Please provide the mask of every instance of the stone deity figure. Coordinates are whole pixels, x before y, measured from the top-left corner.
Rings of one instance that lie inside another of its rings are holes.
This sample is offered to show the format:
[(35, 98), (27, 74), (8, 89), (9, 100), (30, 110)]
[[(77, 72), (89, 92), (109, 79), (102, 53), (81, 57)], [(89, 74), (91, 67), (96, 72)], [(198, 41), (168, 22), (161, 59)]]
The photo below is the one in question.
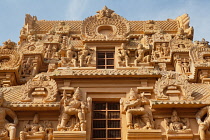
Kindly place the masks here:
[(33, 69), (34, 69), (32, 61), (33, 60), (29, 57), (25, 63), (23, 63), (22, 71), (23, 75), (29, 75), (33, 73)]
[[(205, 137), (206, 133), (210, 132), (209, 131), (210, 125), (210, 106), (207, 106), (203, 108), (196, 114), (196, 119), (199, 126), (198, 131), (198, 132), (200, 136), (200, 140), (206, 140)], [(204, 118), (204, 121), (202, 121), (202, 119), (206, 114), (205, 120)]]
[[(16, 115), (15, 112), (14, 113), (11, 109), (3, 107), (2, 107), (4, 99), (3, 98), (3, 93), (0, 92), (0, 137), (3, 137), (8, 136), (8, 132), (9, 134), (9, 140), (15, 140), (16, 134), (16, 125), (18, 124), (18, 120)], [(11, 117), (12, 118), (14, 122), (12, 123), (8, 122), (6, 119), (6, 117), (7, 115)]]
[(70, 62), (71, 63), (74, 65), (75, 68), (77, 66), (76, 62), (77, 64), (77, 57), (78, 57), (75, 49), (71, 44), (68, 50), (67, 48), (67, 50), (66, 55)]
[(50, 44), (47, 46), (46, 45), (45, 54), (45, 58), (51, 58), (52, 54), (52, 52)]
[(181, 120), (178, 115), (176, 110), (173, 110), (170, 122), (169, 127), (170, 130), (181, 130), (186, 128), (186, 126), (184, 126), (184, 125), (181, 121)]
[(134, 64), (136, 67), (138, 63), (143, 61), (145, 51), (146, 51), (143, 46), (142, 44), (139, 44), (136, 51), (135, 52), (135, 57)]
[(123, 101), (121, 99), (121, 104), (123, 107), (123, 112), (126, 112), (126, 117), (127, 125), (128, 129), (134, 129), (132, 128), (139, 126), (136, 124), (134, 125), (133, 117), (137, 115), (138, 116), (140, 116), (141, 120), (144, 124), (145, 125), (141, 128), (144, 129), (152, 129), (153, 127), (153, 119), (152, 115), (151, 110), (147, 109), (144, 105), (148, 105), (149, 103), (148, 99), (145, 97), (144, 96), (144, 92), (143, 95), (142, 93), (140, 98), (138, 98), (138, 95), (131, 89), (129, 94), (129, 98), (123, 105)]
[(39, 124), (39, 115), (37, 114), (35, 114), (32, 124), (29, 124), (29, 123), (25, 125), (24, 131), (21, 131), (20, 134), (20, 140), (25, 140), (26, 138), (26, 136), (32, 136), (41, 135), (39, 136), (44, 137), (45, 133), (44, 128), (43, 126)]
[(79, 66), (82, 67), (86, 64), (88, 64), (86, 65), (90, 64), (92, 56), (92, 52), (93, 54), (92, 50), (89, 49), (86, 44), (85, 44), (83, 49), (79, 52), (79, 59), (78, 57), (80, 64)]
[[(85, 131), (86, 125), (85, 115), (89, 106), (89, 102), (88, 102), (88, 106), (83, 100), (82, 102), (82, 96), (79, 90), (79, 88), (77, 88), (71, 99), (67, 99), (67, 96), (64, 90), (63, 95), (63, 97), (60, 102), (62, 107), (61, 112), (60, 120), (60, 124), (57, 127), (58, 130), (61, 131), (69, 130), (71, 129), (66, 127), (68, 126), (66, 126), (69, 121), (71, 117), (75, 116), (79, 121), (78, 123), (74, 124), (74, 128), (70, 130), (73, 131)], [(88, 100), (88, 101), (90, 101), (89, 97)]]
[(170, 52), (169, 48), (166, 43), (162, 43), (161, 48), (162, 46), (162, 56), (169, 56), (169, 52)]
[(186, 59), (184, 59), (182, 63), (183, 72), (185, 73), (190, 72), (190, 66), (189, 61), (188, 63)]
[(130, 52), (127, 48), (126, 50), (125, 43), (122, 43), (121, 47), (118, 51), (118, 56), (117, 54), (118, 58), (118, 61), (121, 63), (125, 63), (125, 66), (128, 67), (128, 65), (130, 58)]

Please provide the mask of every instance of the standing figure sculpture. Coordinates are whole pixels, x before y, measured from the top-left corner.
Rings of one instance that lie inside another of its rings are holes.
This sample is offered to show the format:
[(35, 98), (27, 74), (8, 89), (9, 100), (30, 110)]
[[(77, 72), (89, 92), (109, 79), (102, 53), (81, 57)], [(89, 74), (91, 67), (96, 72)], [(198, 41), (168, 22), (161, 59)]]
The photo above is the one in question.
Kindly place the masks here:
[(126, 50), (125, 43), (122, 43), (121, 47), (118, 51), (118, 55), (116, 56), (118, 56), (118, 60), (120, 63), (124, 63), (126, 67), (130, 66), (128, 65), (130, 58), (130, 52), (127, 48)]
[[(0, 138), (7, 137), (9, 132), (9, 140), (15, 140), (16, 134), (16, 125), (18, 124), (18, 120), (16, 115), (15, 112), (14, 113), (11, 109), (3, 107), (2, 107), (4, 99), (3, 98), (3, 93), (0, 92)], [(7, 115), (11, 117), (12, 118), (14, 122), (12, 123), (10, 123), (10, 122), (6, 120), (6, 117)]]
[(85, 65), (86, 65), (90, 64), (93, 52), (91, 52), (93, 51), (89, 49), (86, 44), (85, 44), (83, 49), (79, 52), (79, 59), (80, 65), (78, 66), (83, 67)]
[[(89, 104), (88, 103), (88, 107), (85, 102), (82, 101), (82, 96), (79, 90), (79, 88), (77, 88), (72, 98), (71, 99), (67, 99), (67, 96), (64, 90), (63, 95), (63, 97), (60, 102), (62, 107), (61, 111), (60, 122), (60, 123), (57, 128), (60, 131), (70, 130), (73, 131), (85, 131), (86, 125), (85, 115), (87, 112), (87, 110), (89, 106)], [(73, 115), (74, 116), (78, 119), (79, 122), (72, 125), (75, 127), (71, 129), (66, 126), (69, 121)], [(88, 100), (89, 101), (90, 101), (89, 97)]]
[[(134, 127), (134, 119), (133, 121), (134, 116), (136, 116), (140, 117), (142, 123), (143, 121), (144, 125), (142, 128), (143, 129), (152, 129), (153, 127), (153, 119), (152, 115), (151, 110), (146, 108), (144, 105), (148, 105), (149, 103), (148, 99), (145, 97), (144, 96), (144, 92), (143, 95), (142, 93), (140, 98), (138, 98), (138, 95), (131, 89), (129, 94), (129, 98), (123, 105), (123, 101), (121, 99), (121, 104), (123, 107), (123, 111), (126, 112), (126, 117), (127, 125), (128, 129), (133, 129)], [(137, 125), (136, 122), (135, 125)]]
[(146, 50), (144, 48), (142, 44), (139, 44), (136, 51), (135, 50), (135, 55), (134, 66), (137, 66), (139, 62), (142, 62), (144, 57), (144, 54)]
[[(207, 106), (203, 108), (196, 114), (196, 119), (199, 126), (198, 131), (200, 136), (200, 140), (205, 140), (205, 136), (207, 132), (208, 130), (209, 132), (210, 124), (210, 106)], [(200, 120), (206, 115), (205, 119), (203, 120), (205, 121)]]
[(22, 74), (25, 75), (29, 75), (33, 74), (33, 72), (34, 66), (31, 58), (29, 56), (24, 64), (23, 62), (22, 70)]
[(66, 55), (69, 60), (69, 62), (73, 64), (74, 66), (75, 67), (76, 67), (77, 59), (78, 56), (77, 55), (75, 48), (71, 45), (70, 44), (69, 49), (67, 49)]

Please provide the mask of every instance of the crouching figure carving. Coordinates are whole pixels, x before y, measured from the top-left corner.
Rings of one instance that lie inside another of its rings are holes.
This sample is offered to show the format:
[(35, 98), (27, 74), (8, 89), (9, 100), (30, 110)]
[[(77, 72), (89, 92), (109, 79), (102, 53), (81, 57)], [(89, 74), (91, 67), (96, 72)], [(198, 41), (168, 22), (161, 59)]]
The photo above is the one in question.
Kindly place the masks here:
[(43, 139), (45, 135), (45, 131), (43, 126), (40, 124), (39, 123), (39, 115), (37, 114), (35, 114), (32, 124), (29, 123), (29, 121), (25, 124), (24, 129), (24, 130), (20, 132), (20, 140), (25, 140), (29, 138), (38, 137), (39, 137)]
[(123, 112), (121, 113), (126, 113), (126, 117), (127, 125), (128, 129), (153, 129), (154, 127), (154, 123), (152, 114), (151, 110), (149, 106), (149, 101), (144, 95), (144, 93), (141, 94), (140, 97), (131, 89), (129, 95), (129, 100), (128, 98), (125, 102), (121, 99), (120, 103), (121, 105), (121, 109)]
[(172, 132), (172, 134), (179, 133), (190, 133), (192, 132), (190, 128), (190, 125), (189, 120), (190, 119), (186, 118), (181, 119), (178, 115), (176, 110), (173, 110), (172, 115), (170, 119), (166, 118), (165, 119), (166, 128), (166, 132), (171, 134)]
[[(2, 107), (4, 101), (3, 97), (3, 93), (0, 92), (0, 139), (2, 140), (7, 139), (9, 133), (9, 140), (15, 140), (16, 132), (16, 125), (18, 124), (18, 120), (16, 115), (12, 110), (8, 108)], [(6, 117), (7, 115), (11, 117), (13, 119), (14, 123), (9, 123), (6, 119)]]
[[(200, 140), (206, 140), (205, 138), (206, 134), (210, 134), (209, 127), (210, 129), (210, 106), (207, 106), (203, 108), (196, 114), (196, 119), (199, 126), (198, 131), (198, 132), (200, 136)], [(204, 121), (202, 121), (202, 119), (206, 114), (206, 118), (205, 116)]]
[(89, 107), (90, 109), (91, 98), (87, 98), (87, 103), (83, 101), (82, 100), (82, 96), (79, 90), (79, 87), (78, 87), (73, 95), (73, 97), (69, 99), (68, 98), (64, 90), (63, 95), (63, 97), (60, 102), (61, 104), (61, 113), (59, 123), (57, 127), (58, 131), (85, 131), (86, 127), (86, 121), (85, 116), (88, 111)]

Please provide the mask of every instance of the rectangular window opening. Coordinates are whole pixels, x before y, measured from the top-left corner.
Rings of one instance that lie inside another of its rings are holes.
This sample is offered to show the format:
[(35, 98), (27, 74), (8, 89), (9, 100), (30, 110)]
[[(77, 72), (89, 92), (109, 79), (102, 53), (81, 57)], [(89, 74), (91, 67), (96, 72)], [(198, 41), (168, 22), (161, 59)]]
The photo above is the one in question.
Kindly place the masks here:
[(92, 128), (93, 126), (92, 133), (92, 140), (110, 140), (114, 139), (117, 140), (121, 140), (121, 127), (120, 108), (120, 104), (117, 102), (93, 102), (93, 111)]
[(107, 52), (103, 52), (99, 51), (98, 53), (97, 51), (97, 69), (114, 69), (114, 52), (109, 51)]

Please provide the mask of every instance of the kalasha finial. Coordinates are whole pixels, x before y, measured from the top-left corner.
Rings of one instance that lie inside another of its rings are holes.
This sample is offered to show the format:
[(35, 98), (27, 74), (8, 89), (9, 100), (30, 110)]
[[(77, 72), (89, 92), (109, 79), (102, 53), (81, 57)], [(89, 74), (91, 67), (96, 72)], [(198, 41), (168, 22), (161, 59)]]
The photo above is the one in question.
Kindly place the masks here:
[(100, 19), (101, 18), (105, 18), (106, 17), (107, 18), (111, 18), (112, 13), (114, 13), (114, 11), (110, 9), (107, 8), (107, 6), (104, 6), (102, 10), (97, 11), (98, 15), (96, 16)]

